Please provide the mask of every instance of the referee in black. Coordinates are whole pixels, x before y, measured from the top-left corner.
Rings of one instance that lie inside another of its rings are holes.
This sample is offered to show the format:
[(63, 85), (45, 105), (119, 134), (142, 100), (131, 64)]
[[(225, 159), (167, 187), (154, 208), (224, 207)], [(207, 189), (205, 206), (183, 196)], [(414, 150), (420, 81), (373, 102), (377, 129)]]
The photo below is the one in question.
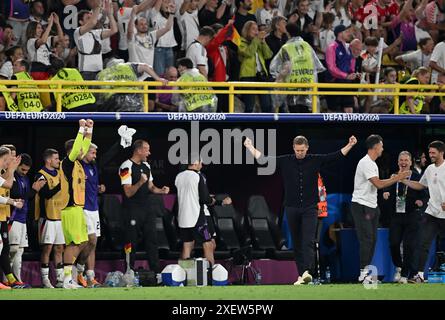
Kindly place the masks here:
[[(293, 141), (293, 146), (294, 154), (281, 155), (276, 158), (277, 167), (281, 170), (284, 182), (285, 196), (285, 206), (289, 227), (292, 237), (295, 256), (298, 271), (300, 275), (294, 285), (307, 284), (312, 281), (311, 273), (313, 273), (315, 252), (314, 248), (318, 213), (317, 208), (317, 204), (319, 200), (318, 189), (318, 174), (323, 166), (332, 162), (342, 159), (352, 148), (357, 143), (357, 139), (353, 136), (350, 137), (347, 145), (337, 152), (322, 155), (320, 154), (307, 154), (309, 147), (308, 140), (303, 136), (296, 136)], [(262, 156), (261, 152), (254, 148), (250, 139), (246, 138), (244, 145), (257, 160)]]

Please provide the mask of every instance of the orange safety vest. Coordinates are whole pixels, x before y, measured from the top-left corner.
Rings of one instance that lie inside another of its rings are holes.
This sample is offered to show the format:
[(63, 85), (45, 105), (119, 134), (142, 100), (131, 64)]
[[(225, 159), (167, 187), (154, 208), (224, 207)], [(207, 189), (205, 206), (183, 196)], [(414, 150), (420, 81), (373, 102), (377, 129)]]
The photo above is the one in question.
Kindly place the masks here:
[(320, 174), (318, 174), (318, 185), (319, 201), (317, 206), (318, 210), (318, 218), (324, 218), (328, 216), (327, 201), (327, 197), (326, 188), (323, 182), (323, 180)]

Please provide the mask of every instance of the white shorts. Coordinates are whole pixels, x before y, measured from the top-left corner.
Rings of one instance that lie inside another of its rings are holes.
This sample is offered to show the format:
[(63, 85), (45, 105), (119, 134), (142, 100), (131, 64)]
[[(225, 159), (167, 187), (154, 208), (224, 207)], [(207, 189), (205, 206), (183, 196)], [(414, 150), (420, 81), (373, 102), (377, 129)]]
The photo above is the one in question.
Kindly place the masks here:
[(19, 247), (23, 248), (28, 247), (28, 243), (27, 228), (26, 223), (22, 223), (15, 221), (13, 221), (11, 227), (9, 231), (9, 241), (10, 245), (19, 245)]
[(61, 220), (56, 220), (56, 221), (40, 218), (38, 223), (39, 233), (39, 240), (40, 244), (51, 244), (58, 245), (65, 244), (65, 240)]
[(87, 226), (87, 231), (88, 235), (95, 234), (96, 234), (96, 237), (100, 237), (101, 235), (100, 220), (99, 215), (99, 211), (93, 211), (85, 210), (84, 208), (84, 213)]

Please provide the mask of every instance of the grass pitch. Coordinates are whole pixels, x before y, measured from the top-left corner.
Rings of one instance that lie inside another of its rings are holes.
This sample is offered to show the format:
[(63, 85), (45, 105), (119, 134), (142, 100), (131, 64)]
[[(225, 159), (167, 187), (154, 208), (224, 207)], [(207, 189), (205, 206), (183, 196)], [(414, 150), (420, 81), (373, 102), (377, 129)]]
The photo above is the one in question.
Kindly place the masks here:
[(408, 284), (404, 285), (394, 284), (380, 284), (377, 289), (366, 289), (360, 284), (330, 284), (332, 285), (308, 286), (276, 285), (248, 286), (204, 287), (155, 287), (133, 288), (106, 288), (70, 290), (58, 289), (44, 289), (0, 290), (0, 300), (299, 300), (310, 299), (333, 300), (445, 300), (445, 284)]

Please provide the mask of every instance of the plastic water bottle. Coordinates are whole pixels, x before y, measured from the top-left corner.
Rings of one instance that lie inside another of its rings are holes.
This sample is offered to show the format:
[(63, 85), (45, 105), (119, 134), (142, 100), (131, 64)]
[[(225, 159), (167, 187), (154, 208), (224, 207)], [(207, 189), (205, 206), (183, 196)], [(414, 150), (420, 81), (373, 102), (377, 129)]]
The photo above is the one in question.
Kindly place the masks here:
[(135, 272), (134, 275), (134, 287), (139, 287), (140, 285), (139, 276), (138, 272)]
[(326, 269), (325, 273), (325, 277), (326, 283), (330, 283), (331, 281), (331, 277), (329, 265)]
[(256, 274), (255, 275), (255, 281), (257, 285), (260, 285), (262, 281), (262, 279), (261, 270), (257, 270)]

